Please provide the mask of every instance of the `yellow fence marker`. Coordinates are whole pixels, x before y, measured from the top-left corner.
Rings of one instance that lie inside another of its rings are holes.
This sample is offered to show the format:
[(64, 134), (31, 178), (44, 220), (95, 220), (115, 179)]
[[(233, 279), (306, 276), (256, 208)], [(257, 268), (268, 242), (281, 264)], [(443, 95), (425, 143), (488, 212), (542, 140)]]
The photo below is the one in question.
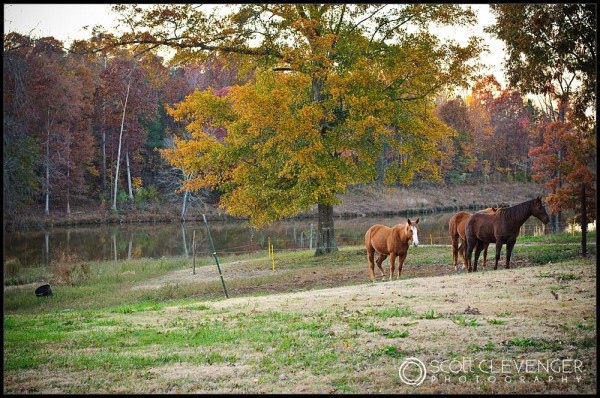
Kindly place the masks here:
[(272, 268), (273, 272), (275, 271), (274, 252), (274, 245), (272, 245), (270, 241), (270, 237), (268, 237), (268, 256), (271, 257), (272, 261)]
[(274, 247), (275, 246), (271, 245), (271, 252), (272, 264), (272, 268), (273, 272), (275, 272), (275, 268), (274, 255)]

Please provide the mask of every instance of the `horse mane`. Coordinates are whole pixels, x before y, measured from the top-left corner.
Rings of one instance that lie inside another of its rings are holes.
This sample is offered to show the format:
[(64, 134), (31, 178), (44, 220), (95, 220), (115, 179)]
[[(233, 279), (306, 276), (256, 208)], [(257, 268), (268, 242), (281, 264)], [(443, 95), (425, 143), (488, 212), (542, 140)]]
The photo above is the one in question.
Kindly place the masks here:
[(511, 219), (522, 219), (527, 217), (525, 216), (531, 215), (531, 203), (537, 199), (532, 199), (513, 206), (505, 208), (500, 208), (496, 211), (500, 216)]

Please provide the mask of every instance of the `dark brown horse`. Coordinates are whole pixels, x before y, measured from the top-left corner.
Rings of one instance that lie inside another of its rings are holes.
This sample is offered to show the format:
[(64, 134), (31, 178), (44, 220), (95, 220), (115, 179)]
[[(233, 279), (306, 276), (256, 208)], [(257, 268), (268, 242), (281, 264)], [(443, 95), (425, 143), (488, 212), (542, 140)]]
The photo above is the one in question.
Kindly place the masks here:
[[(506, 244), (507, 253), (506, 268), (510, 268), (510, 259), (520, 228), (531, 215), (537, 218), (545, 224), (549, 222), (549, 216), (542, 202), (541, 196), (537, 198), (523, 202), (514, 206), (506, 208), (501, 208), (491, 214), (483, 212), (478, 212), (472, 215), (468, 220), (465, 229), (465, 234), (467, 242), (467, 271), (477, 271), (477, 262), (484, 243), (495, 243), (496, 247), (495, 265), (493, 269), (497, 269), (499, 259), (502, 245)], [(471, 254), (475, 248), (474, 266), (471, 261)]]
[[(467, 261), (465, 255), (466, 244), (465, 231), (465, 227), (468, 220), (471, 216), (473, 214), (465, 211), (459, 211), (450, 218), (449, 223), (449, 232), (451, 239), (453, 262), (453, 267), (455, 271), (457, 270), (458, 256), (459, 252), (463, 261), (465, 271), (467, 268)], [(483, 266), (486, 267), (487, 259), (487, 254), (489, 243), (485, 243), (483, 249)], [(491, 213), (496, 212), (496, 208), (491, 207), (480, 211)]]
[(408, 251), (410, 240), (415, 247), (419, 245), (418, 232), (419, 217), (414, 222), (408, 219), (406, 224), (399, 224), (391, 228), (380, 224), (375, 224), (368, 229), (365, 235), (365, 243), (367, 251), (367, 256), (369, 264), (369, 270), (372, 283), (375, 279), (374, 272), (374, 253), (378, 251), (377, 265), (381, 273), (382, 279), (385, 279), (385, 273), (382, 267), (382, 262), (390, 255), (390, 281), (394, 274), (396, 256), (398, 259), (398, 281), (400, 278), (402, 268)]

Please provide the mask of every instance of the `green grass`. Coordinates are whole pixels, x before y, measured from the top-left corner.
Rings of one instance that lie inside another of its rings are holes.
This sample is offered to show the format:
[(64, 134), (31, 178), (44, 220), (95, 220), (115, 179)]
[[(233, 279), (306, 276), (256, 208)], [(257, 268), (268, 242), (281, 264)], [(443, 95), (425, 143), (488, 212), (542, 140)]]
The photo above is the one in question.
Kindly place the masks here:
[[(581, 242), (581, 233), (576, 234), (572, 234), (567, 232), (562, 232), (560, 233), (536, 236), (519, 236), (517, 239), (517, 245), (520, 243), (532, 243), (555, 244), (563, 244), (567, 243), (580, 244)], [(596, 241), (596, 231), (587, 231), (587, 239), (588, 245), (589, 247), (591, 243)]]
[(486, 321), (490, 324), (497, 325), (504, 325), (508, 323), (507, 321), (495, 319), (489, 319)]
[[(322, 311), (309, 313), (266, 311), (249, 316), (242, 312), (235, 313), (213, 309), (209, 306), (188, 300), (181, 300), (179, 309), (186, 315), (165, 318), (161, 321), (160, 313), (166, 310), (164, 305), (148, 302), (131, 305), (123, 305), (97, 310), (59, 311), (36, 314), (18, 314), (5, 316), (4, 365), (6, 371), (16, 371), (46, 367), (50, 369), (77, 371), (100, 371), (109, 368), (114, 371), (125, 372), (178, 363), (203, 364), (220, 364), (235, 363), (238, 359), (237, 347), (256, 352), (252, 366), (265, 374), (263, 382), (273, 381), (281, 372), (301, 369), (316, 374), (327, 374), (344, 363), (358, 363), (364, 360), (362, 352), (352, 350), (342, 353), (337, 345), (340, 341), (353, 342), (358, 325), (361, 333), (384, 337), (390, 340), (407, 338), (409, 330), (382, 328), (378, 323), (389, 318), (410, 316), (415, 313), (408, 307), (384, 307), (347, 316), (345, 311)], [(383, 355), (398, 358), (404, 357), (404, 353), (390, 345), (371, 354), (373, 360)], [(156, 323), (143, 323), (146, 314), (159, 317)], [(202, 311), (202, 317), (187, 315), (187, 311)], [(351, 391), (353, 387), (342, 384), (338, 387)]]
[(538, 338), (522, 338), (518, 337), (510, 340), (505, 344), (509, 350), (528, 351), (534, 350), (535, 351), (559, 351), (563, 349), (567, 343), (559, 340), (553, 340)]
[(567, 286), (561, 285), (552, 285), (548, 288), (552, 291), (557, 291), (562, 290), (567, 288)]
[[(283, 356), (291, 349), (303, 345), (305, 339), (327, 339), (327, 323), (313, 321), (295, 313), (268, 312), (252, 320), (242, 317), (235, 317), (238, 327), (231, 328), (228, 322), (215, 322), (181, 317), (156, 325), (141, 325), (127, 322), (123, 318), (117, 323), (110, 322), (110, 314), (127, 314), (121, 311), (122, 307), (115, 307), (107, 311), (89, 312), (84, 317), (78, 312), (29, 316), (7, 317), (5, 323), (5, 370), (27, 369), (41, 366), (46, 361), (50, 367), (94, 370), (108, 366), (117, 366), (123, 370), (140, 369), (151, 366), (184, 361), (209, 364), (235, 360), (235, 352), (208, 352), (200, 347), (229, 346), (241, 340), (266, 347), (275, 344), (278, 353)], [(329, 355), (317, 352), (306, 353), (304, 361), (307, 365), (335, 360), (335, 353), (329, 350)], [(190, 350), (199, 351), (186, 360), (185, 352)], [(59, 353), (70, 350), (68, 359)], [(123, 354), (124, 349), (133, 349), (133, 353)], [(323, 344), (318, 348), (327, 351), (327, 347)], [(34, 349), (28, 342), (36, 342)], [(88, 350), (97, 351), (90, 356)], [(305, 332), (305, 338), (298, 338)]]
[(381, 318), (385, 320), (394, 317), (410, 317), (415, 315), (413, 310), (406, 306), (399, 307), (388, 307), (381, 309), (372, 310), (372, 314)]
[(443, 314), (438, 314), (434, 309), (430, 309), (426, 311), (425, 312), (420, 318), (432, 320), (433, 319), (437, 319), (443, 317)]
[(548, 273), (542, 272), (540, 272), (536, 275), (541, 278), (555, 278), (558, 282), (576, 280), (580, 279), (580, 277), (579, 276), (572, 273), (552, 272)]
[(497, 345), (490, 341), (483, 346), (481, 346), (475, 343), (469, 344), (467, 347), (469, 350), (477, 352), (480, 351), (484, 351), (493, 352), (497, 350)]
[(505, 311), (495, 314), (499, 317), (509, 317), (511, 316), (511, 312)]
[(386, 331), (382, 333), (385, 336), (392, 339), (393, 338), (405, 338), (409, 336), (409, 331), (407, 330), (401, 330), (403, 331), (397, 330), (392, 330), (390, 331)]
[(463, 315), (459, 315), (454, 317), (453, 322), (458, 325), (462, 326), (466, 326), (473, 327), (481, 326), (482, 325), (476, 321), (478, 320), (464, 317)]

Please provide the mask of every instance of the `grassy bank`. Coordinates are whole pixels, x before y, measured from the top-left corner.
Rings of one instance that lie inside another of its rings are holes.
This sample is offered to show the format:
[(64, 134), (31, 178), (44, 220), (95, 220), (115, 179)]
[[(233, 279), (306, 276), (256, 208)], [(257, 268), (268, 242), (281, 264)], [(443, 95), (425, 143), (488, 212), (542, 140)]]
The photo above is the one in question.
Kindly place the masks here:
[(418, 213), (424, 211), (448, 211), (462, 209), (480, 209), (488, 207), (510, 207), (539, 196), (546, 197), (546, 189), (543, 184), (529, 183), (502, 182), (492, 184), (474, 185), (464, 184), (437, 186), (405, 187), (401, 188), (378, 185), (371, 185), (351, 187), (346, 194), (340, 195), (341, 204), (334, 207), (334, 212), (339, 215), (365, 215), (398, 214), (398, 212)]
[[(346, 193), (339, 196), (341, 203), (334, 207), (334, 214), (339, 217), (394, 215), (427, 211), (447, 211), (457, 209), (478, 209), (491, 206), (498, 207), (508, 207), (539, 196), (546, 197), (546, 189), (542, 184), (530, 183), (502, 182), (493, 184), (477, 185), (460, 184), (443, 186), (439, 185), (415, 187), (391, 187), (374, 184), (350, 187)], [(27, 229), (48, 228), (54, 226), (97, 224), (145, 223), (152, 222), (179, 222), (181, 217), (181, 203), (162, 201), (158, 200), (141, 208), (123, 204), (117, 212), (92, 202), (82, 205), (73, 205), (73, 211), (69, 214), (59, 207), (52, 210), (51, 214), (46, 217), (42, 207), (31, 209), (25, 214), (8, 217), (7, 229)], [(230, 217), (214, 204), (198, 204), (187, 209), (186, 221), (203, 220), (203, 213), (210, 220), (222, 220)], [(317, 217), (316, 205), (312, 210), (299, 214), (298, 217)]]
[[(596, 284), (595, 245), (590, 245), (590, 257), (579, 259), (576, 238), (563, 235), (538, 237), (517, 243), (513, 269), (486, 270), (478, 273), (454, 273), (451, 269), (451, 254), (449, 246), (423, 246), (411, 249), (400, 281), (369, 283), (364, 248), (350, 246), (326, 257), (314, 257), (312, 251), (276, 253), (276, 272), (265, 254), (220, 259), (230, 297), (226, 300), (212, 260), (197, 261), (196, 275), (191, 274), (191, 259), (134, 260), (121, 263), (88, 263), (89, 269), (71, 277), (71, 284), (55, 285), (53, 297), (34, 298), (32, 286), (5, 286), (4, 345), (4, 393), (316, 393), (465, 393), (596, 392)], [(420, 386), (409, 386), (399, 378), (398, 369), (408, 357), (416, 357), (426, 364), (428, 379)], [(460, 369), (456, 373), (444, 374), (436, 364), (467, 358), (478, 366)], [(546, 364), (557, 358), (578, 366), (574, 369), (523, 368), (525, 362)]]

